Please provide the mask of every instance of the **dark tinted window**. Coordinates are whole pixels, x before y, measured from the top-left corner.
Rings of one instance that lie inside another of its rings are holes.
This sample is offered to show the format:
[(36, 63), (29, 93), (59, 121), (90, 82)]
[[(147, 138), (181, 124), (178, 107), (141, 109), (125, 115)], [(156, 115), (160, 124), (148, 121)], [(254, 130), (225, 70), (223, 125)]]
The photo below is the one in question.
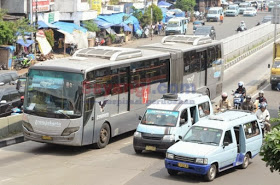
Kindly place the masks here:
[(228, 142), (230, 144), (233, 142), (232, 137), (231, 131), (229, 129), (227, 132), (226, 130), (225, 136), (223, 142)]

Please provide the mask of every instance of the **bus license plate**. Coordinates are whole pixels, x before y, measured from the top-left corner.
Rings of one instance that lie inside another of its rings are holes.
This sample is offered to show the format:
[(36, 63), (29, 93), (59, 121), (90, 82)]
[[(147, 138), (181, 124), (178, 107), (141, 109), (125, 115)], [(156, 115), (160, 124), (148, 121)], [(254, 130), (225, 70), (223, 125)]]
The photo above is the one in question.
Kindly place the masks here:
[(45, 140), (52, 140), (52, 137), (48, 136), (42, 136), (42, 139)]
[(156, 147), (152, 146), (147, 146), (146, 145), (145, 150), (152, 151), (156, 151)]
[(184, 163), (178, 163), (178, 167), (185, 168), (189, 168), (189, 165)]

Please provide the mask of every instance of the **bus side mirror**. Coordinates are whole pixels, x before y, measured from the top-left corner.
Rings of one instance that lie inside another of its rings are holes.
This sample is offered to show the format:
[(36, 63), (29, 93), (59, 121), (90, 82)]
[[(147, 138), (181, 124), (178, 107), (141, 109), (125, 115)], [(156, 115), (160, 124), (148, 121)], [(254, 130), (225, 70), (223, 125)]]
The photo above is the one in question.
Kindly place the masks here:
[(142, 116), (140, 114), (138, 118), (141, 122), (142, 119)]
[(270, 68), (270, 64), (268, 64), (268, 68)]
[(182, 140), (182, 136), (177, 137), (181, 140)]

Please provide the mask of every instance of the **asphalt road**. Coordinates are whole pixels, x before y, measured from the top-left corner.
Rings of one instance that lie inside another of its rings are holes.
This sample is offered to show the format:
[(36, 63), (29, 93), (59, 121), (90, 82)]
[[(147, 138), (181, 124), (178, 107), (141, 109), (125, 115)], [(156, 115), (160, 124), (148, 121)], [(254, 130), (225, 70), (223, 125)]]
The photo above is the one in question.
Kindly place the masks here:
[[(60, 146), (38, 143), (30, 141), (0, 149), (0, 185), (12, 185), (17, 184), (24, 185), (37, 184), (44, 185), (61, 184), (74, 185), (79, 184), (118, 185), (136, 185), (141, 184), (158, 185), (173, 184), (171, 185), (190, 184), (197, 183), (202, 184), (206, 184), (199, 175), (180, 174), (176, 177), (170, 177), (164, 167), (164, 163), (162, 155), (155, 153), (145, 153), (140, 155), (136, 155), (133, 150), (132, 141), (132, 132), (113, 139), (105, 149), (99, 150), (94, 150), (89, 147), (79, 147), (81, 148)], [(225, 71), (224, 84), (224, 90), (228, 92), (236, 88), (238, 81), (243, 80), (247, 88), (254, 86), (258, 80), (269, 73), (267, 63), (271, 62), (272, 45), (270, 45)], [(262, 185), (266, 184), (271, 185), (278, 185), (280, 177), (278, 173), (271, 173), (258, 155), (251, 163), (246, 170), (236, 169), (232, 169), (219, 174), (214, 181), (207, 184), (219, 185), (223, 184), (232, 185), (242, 185), (247, 184)], [(270, 92), (266, 89), (266, 93), (270, 106), (274, 107), (274, 102), (279, 101), (279, 92)]]

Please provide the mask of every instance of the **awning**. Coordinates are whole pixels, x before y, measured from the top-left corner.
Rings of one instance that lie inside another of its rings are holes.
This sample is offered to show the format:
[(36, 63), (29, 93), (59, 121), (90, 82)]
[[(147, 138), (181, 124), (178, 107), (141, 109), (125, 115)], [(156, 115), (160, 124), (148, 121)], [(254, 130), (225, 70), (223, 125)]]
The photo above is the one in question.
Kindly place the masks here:
[(124, 31), (130, 31), (131, 33), (132, 30), (128, 25), (124, 23), (119, 23), (121, 24), (112, 25), (115, 26), (119, 26), (124, 28)]
[(34, 43), (34, 41), (32, 40), (25, 40), (25, 41), (22, 39), (18, 39), (16, 43), (21, 45), (25, 47), (28, 47)]
[(65, 41), (63, 41), (67, 44), (76, 44), (76, 43), (74, 39), (73, 35), (65, 31), (61, 30), (56, 30), (59, 32), (63, 34), (64, 34), (65, 38)]
[(106, 29), (111, 27), (112, 26), (114, 25), (111, 23), (100, 20), (94, 20), (94, 21), (98, 26), (100, 28)]
[(73, 23), (63, 22), (56, 22), (52, 24), (54, 25), (54, 26), (60, 30), (61, 30), (68, 33), (72, 34), (75, 31), (73, 30), (78, 30), (83, 32), (86, 33), (87, 31), (88, 30), (84, 28)]
[(172, 4), (169, 3), (164, 1), (160, 1), (158, 4), (158, 6), (163, 6), (170, 7)]
[(38, 21), (38, 27), (39, 29), (46, 28), (57, 28), (57, 27), (51, 24), (47, 23), (46, 23), (43, 21)]

